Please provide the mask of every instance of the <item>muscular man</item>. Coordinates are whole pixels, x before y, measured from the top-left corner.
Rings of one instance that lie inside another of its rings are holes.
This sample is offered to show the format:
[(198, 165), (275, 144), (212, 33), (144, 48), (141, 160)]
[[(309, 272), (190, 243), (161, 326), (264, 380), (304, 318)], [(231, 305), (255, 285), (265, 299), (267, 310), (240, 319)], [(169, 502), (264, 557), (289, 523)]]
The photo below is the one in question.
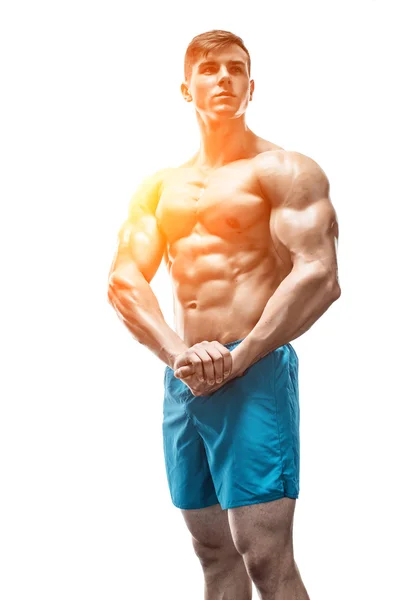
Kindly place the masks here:
[[(295, 504), (299, 494), (299, 425), (298, 358), (290, 342), (306, 332), (340, 295), (336, 251), (339, 224), (330, 199), (328, 178), (316, 162), (305, 155), (282, 148), (257, 136), (245, 124), (245, 111), (254, 94), (254, 82), (250, 77), (250, 56), (241, 39), (226, 31), (211, 31), (194, 37), (185, 54), (185, 80), (181, 87), (184, 100), (193, 103), (202, 139), (198, 153), (181, 167), (161, 170), (143, 182), (131, 201), (128, 217), (120, 230), (118, 249), (110, 271), (108, 298), (129, 331), (165, 363), (163, 428), (165, 463), (172, 502), (181, 509), (204, 573), (206, 600), (250, 600), (253, 581), (262, 600), (304, 600), (309, 598), (294, 560), (292, 535)], [(173, 283), (175, 332), (167, 325), (150, 285), (163, 256)]]

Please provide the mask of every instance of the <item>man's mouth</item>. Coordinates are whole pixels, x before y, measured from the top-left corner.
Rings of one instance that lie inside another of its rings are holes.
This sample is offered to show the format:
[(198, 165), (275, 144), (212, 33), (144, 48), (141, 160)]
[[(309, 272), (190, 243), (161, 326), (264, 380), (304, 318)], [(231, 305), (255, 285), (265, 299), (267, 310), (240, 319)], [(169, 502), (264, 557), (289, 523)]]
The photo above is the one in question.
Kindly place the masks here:
[(231, 93), (226, 91), (222, 92), (221, 92), (215, 96), (217, 97), (221, 97), (221, 96), (225, 97), (225, 96), (229, 97), (233, 97), (235, 96)]

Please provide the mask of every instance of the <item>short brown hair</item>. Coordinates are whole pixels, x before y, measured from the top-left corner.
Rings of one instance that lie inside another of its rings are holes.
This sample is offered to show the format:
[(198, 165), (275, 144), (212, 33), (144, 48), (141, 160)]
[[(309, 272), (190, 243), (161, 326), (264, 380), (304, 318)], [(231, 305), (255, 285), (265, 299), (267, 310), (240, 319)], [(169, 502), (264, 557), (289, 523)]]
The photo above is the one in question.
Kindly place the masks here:
[(206, 57), (209, 52), (215, 49), (221, 49), (231, 44), (235, 44), (242, 48), (246, 53), (248, 57), (248, 70), (250, 75), (251, 62), (250, 55), (242, 39), (238, 36), (230, 32), (222, 30), (212, 30), (198, 35), (194, 37), (188, 46), (185, 54), (184, 65), (184, 72), (185, 80), (188, 81), (191, 75), (193, 64), (201, 57)]

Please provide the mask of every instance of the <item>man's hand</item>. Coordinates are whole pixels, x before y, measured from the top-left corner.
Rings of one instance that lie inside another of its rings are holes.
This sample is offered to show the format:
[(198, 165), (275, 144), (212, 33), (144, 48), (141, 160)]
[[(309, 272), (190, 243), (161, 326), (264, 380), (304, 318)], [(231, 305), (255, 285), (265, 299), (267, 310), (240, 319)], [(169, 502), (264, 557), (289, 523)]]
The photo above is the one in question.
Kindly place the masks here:
[(217, 341), (204, 341), (194, 345), (178, 356), (175, 360), (173, 369), (175, 377), (180, 378), (191, 390), (194, 396), (208, 395), (221, 387), (228, 381), (243, 374), (240, 370), (238, 362), (234, 360), (234, 351), (230, 352), (226, 347)]

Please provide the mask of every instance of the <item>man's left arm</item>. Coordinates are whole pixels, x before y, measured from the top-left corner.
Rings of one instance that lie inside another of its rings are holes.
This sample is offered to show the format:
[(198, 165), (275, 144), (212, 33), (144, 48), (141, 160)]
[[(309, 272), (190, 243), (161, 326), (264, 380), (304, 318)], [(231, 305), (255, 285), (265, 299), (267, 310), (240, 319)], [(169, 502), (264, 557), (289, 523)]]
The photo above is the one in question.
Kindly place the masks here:
[(293, 176), (290, 180), (289, 190), (286, 197), (272, 203), (271, 212), (271, 225), (274, 235), (290, 253), (292, 261), (292, 269), (278, 287), (269, 300), (258, 322), (241, 343), (231, 352), (240, 374), (268, 353), (300, 336), (311, 327), (341, 294), (338, 278), (337, 258), (338, 228), (336, 213), (329, 197), (329, 182), (325, 174), (316, 162), (306, 156), (295, 153)]

